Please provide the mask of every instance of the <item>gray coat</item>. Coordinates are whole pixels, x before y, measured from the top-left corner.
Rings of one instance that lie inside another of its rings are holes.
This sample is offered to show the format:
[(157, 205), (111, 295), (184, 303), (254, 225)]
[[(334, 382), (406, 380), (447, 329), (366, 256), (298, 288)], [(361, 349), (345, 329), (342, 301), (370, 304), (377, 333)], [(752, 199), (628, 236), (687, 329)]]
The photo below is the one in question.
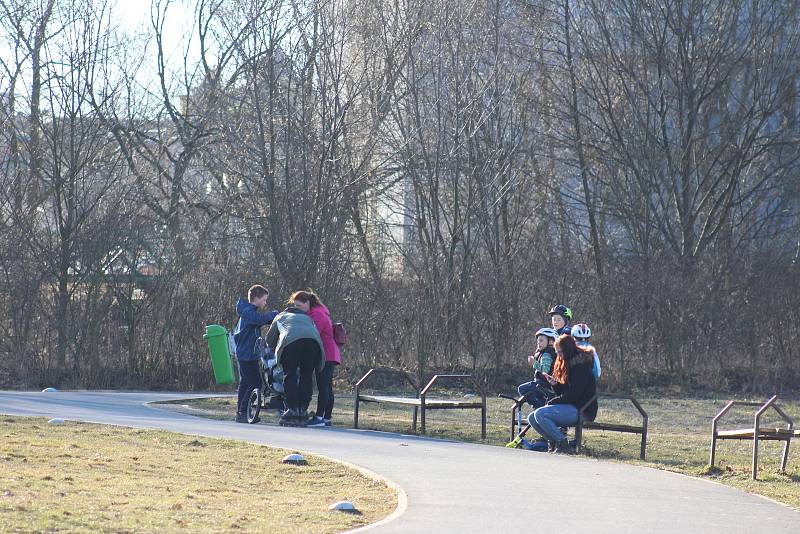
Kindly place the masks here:
[(320, 360), (316, 367), (321, 370), (325, 364), (324, 348), (317, 328), (311, 317), (296, 308), (286, 308), (288, 309), (278, 314), (273, 321), (266, 335), (266, 344), (275, 351), (278, 363), (281, 363), (283, 349), (292, 342), (302, 339), (312, 339), (320, 345)]

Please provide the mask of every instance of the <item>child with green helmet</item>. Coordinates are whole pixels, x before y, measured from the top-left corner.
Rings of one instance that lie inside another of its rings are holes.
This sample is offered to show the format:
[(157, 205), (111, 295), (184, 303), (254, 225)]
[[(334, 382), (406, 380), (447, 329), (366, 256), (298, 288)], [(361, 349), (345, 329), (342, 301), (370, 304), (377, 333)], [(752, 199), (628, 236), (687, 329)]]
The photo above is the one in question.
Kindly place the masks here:
[(564, 334), (571, 335), (571, 322), (573, 317), (572, 310), (568, 307), (562, 304), (559, 304), (554, 306), (549, 312), (553, 329), (560, 335)]

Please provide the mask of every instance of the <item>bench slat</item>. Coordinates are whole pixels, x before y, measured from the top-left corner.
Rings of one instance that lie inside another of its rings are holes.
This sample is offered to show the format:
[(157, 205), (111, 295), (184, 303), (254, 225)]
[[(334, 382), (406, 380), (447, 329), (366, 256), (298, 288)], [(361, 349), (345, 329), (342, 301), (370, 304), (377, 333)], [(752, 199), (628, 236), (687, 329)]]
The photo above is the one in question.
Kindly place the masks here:
[(604, 423), (588, 422), (584, 422), (583, 427), (585, 429), (604, 430), (627, 433), (635, 433), (642, 434), (644, 431), (643, 427), (617, 424)]
[(418, 406), (421, 404), (420, 399), (416, 398), (403, 397), (387, 396), (365, 395), (359, 395), (358, 399), (363, 402), (374, 402), (405, 405)]
[[(761, 428), (759, 431), (759, 439), (779, 438), (783, 439), (789, 437), (796, 437), (800, 436), (800, 430), (791, 430), (783, 428)], [(742, 429), (726, 430), (716, 432), (718, 438), (743, 439), (752, 439), (754, 436), (754, 428), (746, 428)]]
[(478, 409), (483, 408), (483, 404), (472, 402), (452, 401), (441, 399), (426, 399), (426, 407), (429, 409), (461, 409), (474, 408)]
[[(421, 406), (421, 399), (395, 396), (363, 395), (359, 395), (360, 402), (368, 402), (392, 404), (410, 406)], [(473, 401), (468, 401), (445, 399), (438, 399), (426, 398), (426, 407), (434, 409), (461, 408), (482, 408), (482, 403)]]

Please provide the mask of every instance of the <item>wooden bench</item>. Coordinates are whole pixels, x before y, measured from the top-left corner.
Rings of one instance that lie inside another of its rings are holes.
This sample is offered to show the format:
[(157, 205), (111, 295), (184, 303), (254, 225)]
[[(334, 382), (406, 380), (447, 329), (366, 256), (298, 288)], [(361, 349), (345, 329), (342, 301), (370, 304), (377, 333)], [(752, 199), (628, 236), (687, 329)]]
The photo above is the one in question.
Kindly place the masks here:
[[(577, 424), (569, 426), (575, 428), (576, 451), (581, 452), (583, 434), (583, 430), (600, 430), (625, 433), (641, 434), (640, 459), (645, 461), (648, 421), (648, 415), (633, 396), (609, 393), (596, 393), (579, 411), (579, 419)], [(628, 425), (600, 422), (589, 420), (585, 415), (585, 411), (592, 403), (601, 398), (605, 398), (629, 400), (634, 406), (642, 417), (642, 425)], [(518, 399), (504, 395), (500, 396), (515, 401), (511, 414), (511, 440), (516, 437), (515, 429), (518, 424), (518, 415), (525, 401), (523, 396)], [(526, 424), (519, 432), (519, 436), (523, 436), (531, 429), (530, 425)]]
[[(753, 440), (752, 464), (751, 475), (753, 480), (757, 480), (758, 464), (758, 450), (760, 441), (783, 441), (784, 445), (781, 463), (781, 472), (785, 473), (787, 462), (790, 442), (792, 438), (800, 436), (800, 431), (794, 429), (793, 420), (784, 413), (777, 403), (778, 396), (774, 395), (764, 403), (737, 401), (729, 401), (715, 416), (712, 420), (712, 436), (710, 458), (710, 466), (715, 466), (716, 448), (717, 440)], [(718, 430), (719, 421), (735, 406), (759, 407), (754, 416), (754, 422), (753, 427), (728, 430)], [(786, 422), (786, 428), (765, 428), (760, 425), (760, 420), (763, 414), (771, 408)]]
[[(426, 415), (428, 410), (455, 409), (481, 409), (481, 435), (484, 440), (486, 436), (486, 396), (484, 391), (473, 377), (467, 374), (449, 375), (434, 375), (424, 388), (420, 390), (409, 373), (401, 370), (390, 368), (372, 368), (355, 384), (354, 403), (354, 428), (358, 428), (359, 420), (359, 406), (360, 402), (385, 404), (410, 407), (413, 409), (412, 427), (416, 433), (418, 412), (420, 416), (420, 430), (423, 435), (426, 431)], [(400, 373), (415, 391), (415, 397), (362, 394), (361, 389), (369, 378), (379, 373)], [(480, 394), (480, 401), (468, 399), (454, 399), (432, 398), (428, 394), (435, 384), (441, 380), (468, 380)]]

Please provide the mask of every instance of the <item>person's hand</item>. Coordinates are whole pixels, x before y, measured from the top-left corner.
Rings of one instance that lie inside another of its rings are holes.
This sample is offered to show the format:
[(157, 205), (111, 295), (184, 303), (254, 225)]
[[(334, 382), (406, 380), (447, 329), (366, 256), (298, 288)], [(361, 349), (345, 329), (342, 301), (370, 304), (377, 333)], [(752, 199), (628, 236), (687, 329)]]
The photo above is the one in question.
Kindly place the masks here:
[(550, 385), (555, 385), (557, 382), (557, 380), (552, 376), (546, 373), (542, 373), (543, 376), (547, 381)]
[(535, 359), (534, 355), (529, 355), (527, 358), (529, 365), (533, 365)]

